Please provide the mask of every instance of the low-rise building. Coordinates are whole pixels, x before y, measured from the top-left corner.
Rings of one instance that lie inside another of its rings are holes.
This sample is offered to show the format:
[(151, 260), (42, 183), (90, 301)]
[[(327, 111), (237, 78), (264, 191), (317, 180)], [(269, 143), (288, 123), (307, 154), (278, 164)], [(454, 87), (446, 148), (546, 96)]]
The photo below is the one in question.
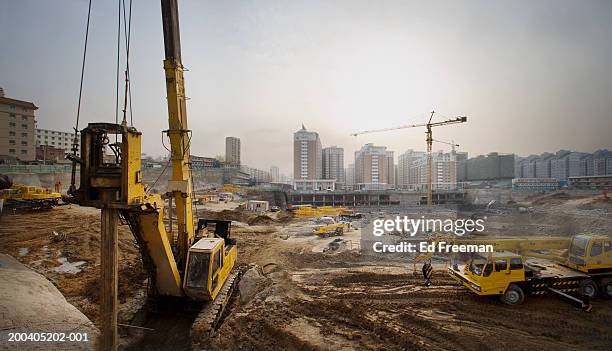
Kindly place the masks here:
[(294, 190), (299, 191), (333, 191), (337, 188), (335, 187), (336, 181), (332, 179), (294, 179)]
[(268, 201), (254, 200), (248, 200), (247, 205), (247, 210), (257, 212), (265, 212), (269, 210), (269, 203)]
[(512, 188), (516, 190), (541, 191), (551, 191), (559, 189), (559, 180), (552, 178), (516, 178), (512, 180)]
[(50, 163), (55, 163), (64, 161), (69, 162), (65, 157), (66, 153), (66, 149), (45, 145), (40, 145), (36, 147), (36, 160), (41, 161), (45, 164)]
[(249, 174), (254, 183), (267, 183), (271, 182), (271, 175), (269, 171), (267, 171), (251, 167), (245, 166), (241, 166), (241, 171), (245, 173)]
[(612, 190), (612, 175), (600, 175), (596, 176), (586, 176), (568, 177), (568, 185), (570, 188), (579, 189), (602, 190)]
[[(74, 133), (65, 132), (56, 130), (44, 129), (36, 128), (36, 146), (47, 145), (56, 148), (64, 149), (66, 153), (71, 152), (72, 146), (74, 139)], [(77, 142), (80, 143), (80, 137)], [(78, 149), (77, 154), (78, 156)]]
[(219, 168), (220, 166), (220, 162), (218, 159), (210, 157), (204, 157), (200, 156), (190, 155), (190, 162), (192, 167), (197, 169), (198, 168)]

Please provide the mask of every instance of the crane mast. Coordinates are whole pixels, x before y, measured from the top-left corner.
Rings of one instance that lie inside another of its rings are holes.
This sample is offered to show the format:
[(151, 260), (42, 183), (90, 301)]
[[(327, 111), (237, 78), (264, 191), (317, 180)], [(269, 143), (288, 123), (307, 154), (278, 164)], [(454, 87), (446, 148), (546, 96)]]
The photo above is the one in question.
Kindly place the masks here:
[(164, 131), (168, 136), (170, 143), (172, 174), (168, 184), (168, 192), (174, 201), (176, 208), (177, 224), (178, 264), (181, 268), (186, 261), (188, 250), (194, 239), (194, 230), (191, 193), (192, 188), (189, 165), (190, 149), (190, 131), (188, 127), (183, 73), (184, 69), (181, 58), (181, 52), (177, 0), (161, 0), (165, 55), (164, 67), (166, 82), (168, 117), (168, 130)]
[[(433, 193), (432, 184), (432, 144), (434, 140), (432, 133), (432, 127), (461, 123), (467, 122), (467, 117), (463, 116), (457, 117), (456, 118), (438, 122), (431, 122), (435, 111), (432, 111), (428, 123), (405, 125), (397, 127), (385, 128), (373, 130), (368, 130), (349, 134), (352, 136), (357, 136), (363, 134), (375, 133), (417, 127), (426, 127), (427, 161), (427, 206), (432, 207), (432, 191)], [(453, 151), (454, 149), (454, 141), (453, 143)]]

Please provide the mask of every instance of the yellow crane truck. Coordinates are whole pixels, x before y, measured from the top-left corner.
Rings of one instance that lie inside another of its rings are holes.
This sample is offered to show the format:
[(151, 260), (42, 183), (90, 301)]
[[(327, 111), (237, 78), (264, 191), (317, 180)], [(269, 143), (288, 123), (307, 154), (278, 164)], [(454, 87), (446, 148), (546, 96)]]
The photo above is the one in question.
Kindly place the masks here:
[(474, 255), (466, 265), (453, 264), (448, 270), (449, 275), (477, 295), (498, 295), (505, 304), (514, 305), (522, 303), (527, 295), (538, 295), (553, 294), (588, 311), (591, 309), (590, 299), (597, 297), (612, 298), (612, 237), (604, 235), (582, 234), (567, 238), (529, 239), (459, 239), (458, 242), (489, 243), (495, 245), (495, 253)]
[(351, 231), (351, 224), (347, 222), (340, 222), (331, 224), (318, 226), (313, 229), (313, 233), (321, 238), (325, 238), (333, 236), (341, 236), (345, 233)]

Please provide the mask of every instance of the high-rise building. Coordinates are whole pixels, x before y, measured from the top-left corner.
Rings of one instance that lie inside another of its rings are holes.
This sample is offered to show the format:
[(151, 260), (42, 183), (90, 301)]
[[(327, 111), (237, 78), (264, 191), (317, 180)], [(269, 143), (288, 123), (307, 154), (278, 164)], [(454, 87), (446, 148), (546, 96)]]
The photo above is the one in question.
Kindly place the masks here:
[[(355, 152), (355, 184), (359, 189), (378, 188), (388, 188), (393, 187), (394, 182), (394, 160), (393, 151), (387, 151), (386, 146), (375, 146), (370, 143), (364, 145), (361, 149)], [(383, 185), (379, 187), (376, 185)]]
[(593, 175), (597, 176), (598, 175), (612, 175), (612, 152), (605, 150), (598, 150), (593, 153), (592, 157), (591, 166)]
[(344, 164), (344, 149), (336, 146), (331, 146), (329, 147), (323, 148), (322, 152), (323, 168), (323, 179), (334, 179), (337, 183), (340, 188), (345, 183)]
[(550, 153), (544, 153), (536, 160), (535, 165), (535, 178), (551, 178), (551, 162), (554, 157), (554, 155)]
[[(432, 172), (432, 188), (435, 190), (452, 190), (456, 189), (457, 178), (456, 175), (456, 163), (454, 153), (445, 153), (441, 151), (436, 152), (432, 152), (432, 164), (431, 168)], [(409, 180), (409, 188), (413, 190), (419, 190), (423, 191), (427, 189), (428, 185), (428, 163), (426, 155), (417, 159), (410, 165)]]
[(347, 190), (353, 190), (353, 187), (355, 183), (355, 164), (353, 163), (349, 164), (345, 171), (345, 187), (343, 187)]
[(35, 118), (34, 111), (39, 108), (31, 102), (4, 97), (2, 93), (0, 97), (0, 159), (11, 159), (25, 161), (33, 161), (36, 157), (35, 128)]
[(226, 137), (226, 143), (225, 162), (228, 164), (237, 166), (241, 165), (241, 150), (240, 152), (241, 144), (240, 139), (236, 137)]
[(523, 158), (517, 158), (515, 165), (515, 178), (553, 178), (564, 183), (570, 177), (575, 177), (612, 174), (612, 153), (607, 150), (599, 150), (591, 154), (590, 153), (578, 152), (567, 150), (559, 150), (554, 154), (546, 152), (540, 155), (533, 155)]
[[(469, 181), (484, 180), (490, 180), (511, 179), (515, 177), (515, 154), (501, 154), (497, 152), (492, 152), (486, 155), (480, 155), (467, 160), (467, 176), (465, 180)], [(522, 162), (526, 162), (527, 167), (524, 171), (531, 174), (535, 177), (537, 158), (538, 157), (526, 159)], [(538, 167), (542, 173), (546, 172), (547, 168), (546, 164), (542, 164)]]
[(421, 151), (408, 150), (404, 153), (398, 156), (398, 175), (397, 184), (400, 189), (409, 189), (410, 180), (409, 173), (413, 162), (424, 157), (425, 157), (426, 153)]
[(309, 131), (302, 124), (302, 129), (294, 133), (294, 166), (293, 171), (294, 175), (294, 179), (322, 179), (322, 145), (318, 133)]
[(279, 167), (275, 166), (271, 166), (270, 169), (270, 171), (271, 181), (277, 183), (281, 180)]
[(457, 152), (455, 153), (455, 157), (457, 168), (457, 181), (466, 181), (467, 179), (468, 152)]

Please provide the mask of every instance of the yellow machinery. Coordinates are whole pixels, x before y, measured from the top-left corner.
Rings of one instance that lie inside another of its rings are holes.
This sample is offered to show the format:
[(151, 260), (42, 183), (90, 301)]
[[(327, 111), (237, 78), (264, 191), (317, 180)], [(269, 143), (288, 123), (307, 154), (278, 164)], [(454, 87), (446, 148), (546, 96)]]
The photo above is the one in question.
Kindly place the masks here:
[(62, 194), (53, 192), (48, 189), (20, 184), (14, 184), (7, 189), (0, 190), (0, 199), (3, 199), (5, 204), (6, 208), (17, 210), (31, 210), (48, 209), (57, 206)]
[[(73, 158), (80, 166), (80, 188), (72, 193), (75, 202), (85, 206), (92, 206), (102, 209), (101, 249), (102, 253), (101, 272), (101, 299), (102, 349), (117, 349), (116, 315), (117, 271), (117, 223), (119, 218), (129, 226), (139, 245), (145, 267), (150, 275), (149, 282), (155, 295), (184, 298), (194, 301), (209, 301), (197, 321), (200, 330), (212, 331), (219, 319), (237, 276), (234, 269), (237, 253), (235, 241), (229, 238), (229, 233), (215, 232), (214, 237), (197, 238), (194, 228), (194, 218), (192, 210), (192, 187), (189, 164), (191, 132), (188, 128), (179, 34), (177, 0), (161, 0), (165, 53), (164, 68), (166, 85), (169, 128), (164, 131), (170, 141), (170, 159), (172, 171), (165, 194), (153, 194), (148, 192), (142, 181), (141, 160), (141, 133), (126, 124), (125, 116), (122, 124), (100, 123), (91, 123), (81, 131), (81, 159)], [(176, 223), (166, 228), (165, 217), (173, 218), (172, 214), (176, 214)], [(108, 161), (107, 150), (112, 152), (112, 162)]]
[(211, 203), (219, 203), (219, 198), (218, 194), (203, 194), (199, 195), (195, 195), (194, 198), (193, 202), (196, 203), (200, 204)]
[(232, 184), (224, 184), (223, 187), (223, 192), (237, 193), (241, 191), (241, 190), (240, 186)]
[[(483, 254), (475, 255), (465, 266), (454, 265), (447, 270), (452, 277), (478, 295), (499, 295), (504, 302), (511, 305), (522, 303), (526, 294), (537, 295), (552, 293), (578, 305), (586, 310), (590, 310), (591, 306), (589, 300), (599, 294), (607, 298), (612, 298), (612, 237), (602, 235), (583, 234), (568, 238), (532, 239), (459, 239), (454, 243), (485, 244), (495, 245), (495, 252), (489, 255)], [(581, 299), (570, 294), (575, 292)], [(526, 259), (526, 257), (537, 257), (534, 259)]]
[(313, 229), (313, 234), (323, 238), (334, 236), (340, 236), (346, 233), (351, 231), (351, 224), (346, 222), (337, 223), (326, 225), (318, 226)]
[(310, 217), (333, 216), (347, 216), (353, 214), (353, 211), (346, 207), (326, 206), (322, 206), (318, 207), (298, 207), (293, 211), (296, 216), (301, 217)]

